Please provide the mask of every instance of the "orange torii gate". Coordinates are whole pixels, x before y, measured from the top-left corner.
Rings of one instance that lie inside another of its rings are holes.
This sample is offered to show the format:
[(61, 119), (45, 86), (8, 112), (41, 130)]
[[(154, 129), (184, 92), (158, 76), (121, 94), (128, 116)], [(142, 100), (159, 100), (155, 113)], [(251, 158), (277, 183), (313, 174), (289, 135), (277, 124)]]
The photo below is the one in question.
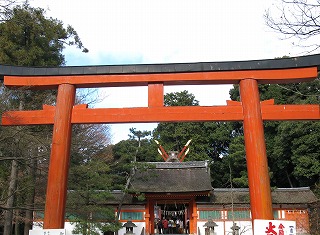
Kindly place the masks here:
[[(2, 125), (25, 125), (54, 124), (45, 209), (44, 228), (49, 229), (64, 228), (65, 208), (67, 189), (67, 178), (70, 158), (71, 124), (90, 123), (186, 122), (191, 121), (243, 121), (251, 206), (252, 219), (273, 219), (271, 194), (263, 126), (263, 120), (320, 120), (319, 105), (275, 105), (273, 100), (264, 101), (260, 102), (258, 84), (303, 82), (312, 80), (316, 78), (320, 64), (320, 55), (309, 56), (283, 59), (229, 62), (188, 63), (180, 64), (123, 65), (115, 66), (97, 66), (46, 68), (17, 67), (0, 65), (0, 77), (4, 78), (4, 84), (11, 88), (25, 87), (29, 89), (58, 89), (56, 107), (44, 105), (43, 110), (29, 111), (9, 111), (4, 113), (2, 119)], [(226, 106), (203, 106), (165, 107), (163, 101), (165, 85), (200, 85), (203, 84), (240, 84), (241, 102), (228, 101)], [(84, 105), (74, 105), (76, 88), (95, 87), (114, 87), (118, 86), (148, 86), (148, 107), (120, 108), (100, 108), (92, 109)], [(146, 232), (151, 233), (147, 225)], [(150, 214), (145, 216), (150, 219)]]

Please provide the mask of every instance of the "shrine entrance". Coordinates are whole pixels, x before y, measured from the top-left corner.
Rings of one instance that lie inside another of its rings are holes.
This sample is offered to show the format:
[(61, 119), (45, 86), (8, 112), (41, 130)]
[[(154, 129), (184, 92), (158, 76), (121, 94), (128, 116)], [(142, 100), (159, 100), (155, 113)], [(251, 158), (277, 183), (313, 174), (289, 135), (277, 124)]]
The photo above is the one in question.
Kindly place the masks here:
[[(183, 234), (187, 233), (185, 232), (187, 220), (190, 216), (188, 215), (190, 214), (189, 205), (188, 201), (178, 200), (171, 200), (167, 201), (157, 200), (155, 203), (154, 209), (155, 221), (156, 222), (163, 219), (167, 219), (167, 220), (171, 219), (175, 222), (178, 221), (176, 220), (181, 221), (178, 227), (176, 225), (176, 228), (174, 233), (179, 234)], [(156, 228), (156, 223), (155, 225), (155, 230)]]
[[(8, 66), (0, 65), (0, 79), (4, 79), (5, 86), (15, 89), (21, 87), (25, 89), (58, 89), (56, 107), (45, 105), (42, 110), (26, 111), (9, 111), (4, 113), (2, 117), (2, 125), (35, 125), (53, 124), (53, 135), (45, 206), (44, 229), (55, 229), (64, 228), (69, 164), (70, 160), (71, 126), (75, 124), (120, 123), (175, 122), (185, 122), (242, 121), (243, 123), (252, 219), (273, 219), (270, 183), (263, 126), (263, 121), (284, 120), (320, 120), (319, 104), (309, 105), (276, 105), (273, 100), (261, 101), (257, 84), (288, 83), (311, 81), (317, 77), (320, 66), (320, 55), (312, 55), (303, 57), (267, 60), (228, 62), (216, 62), (173, 64), (130, 65), (45, 68), (35, 68)], [(182, 106), (168, 107), (164, 106), (164, 86), (183, 85), (205, 85), (208, 84), (239, 84), (241, 101), (230, 101), (224, 106)], [(76, 88), (119, 87), (123, 86), (148, 86), (148, 107), (92, 109), (85, 104), (75, 105)], [(192, 221), (197, 217), (196, 210), (192, 209)], [(149, 225), (145, 228), (147, 234), (151, 232)], [(146, 213), (146, 219), (154, 216)], [(195, 228), (195, 224), (191, 223), (189, 228)]]
[(155, 200), (154, 212), (156, 216), (155, 218), (167, 218), (171, 217), (178, 218), (182, 220), (183, 220), (189, 217), (189, 212), (188, 208), (189, 204), (189, 201), (185, 200), (157, 200), (156, 202)]
[(181, 221), (179, 226), (173, 226), (172, 230), (168, 229), (167, 232), (169, 234), (187, 234), (196, 233), (197, 216), (191, 216), (197, 214), (195, 200), (195, 196), (190, 196), (178, 195), (171, 197), (161, 196), (161, 195), (157, 198), (159, 199), (151, 198), (148, 199), (149, 203), (146, 203), (152, 207), (154, 212), (150, 211), (150, 215), (154, 216), (149, 220), (154, 222), (149, 225), (151, 226), (150, 231), (154, 231), (154, 233), (159, 233), (158, 229), (157, 224), (160, 220), (166, 219), (167, 221), (172, 220), (175, 224), (177, 220)]

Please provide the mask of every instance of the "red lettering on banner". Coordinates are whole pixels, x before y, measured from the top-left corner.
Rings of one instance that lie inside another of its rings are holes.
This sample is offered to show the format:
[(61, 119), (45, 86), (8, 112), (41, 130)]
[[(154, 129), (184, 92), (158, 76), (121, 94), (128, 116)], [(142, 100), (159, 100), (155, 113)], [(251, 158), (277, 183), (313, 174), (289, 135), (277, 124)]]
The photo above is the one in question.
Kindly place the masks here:
[(266, 227), (266, 229), (265, 233), (268, 235), (277, 235), (277, 232), (274, 230), (276, 226), (271, 223), (273, 222), (269, 222), (269, 227)]

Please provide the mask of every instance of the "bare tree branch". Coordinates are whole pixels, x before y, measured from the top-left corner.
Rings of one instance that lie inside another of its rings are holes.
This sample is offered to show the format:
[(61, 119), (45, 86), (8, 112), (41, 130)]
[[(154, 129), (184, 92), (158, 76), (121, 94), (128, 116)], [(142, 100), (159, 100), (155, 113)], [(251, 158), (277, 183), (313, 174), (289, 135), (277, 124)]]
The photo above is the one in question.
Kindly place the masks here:
[(277, 0), (277, 3), (265, 11), (264, 17), (266, 25), (270, 28), (276, 32), (280, 33), (286, 39), (291, 39), (295, 38), (300, 41), (296, 44), (303, 47), (308, 48), (307, 53), (313, 52), (319, 49), (320, 44), (314, 43), (315, 37), (320, 36), (320, 0), (293, 0), (289, 1), (285, 0)]
[(0, 22), (6, 21), (8, 17), (9, 14), (10, 16), (11, 9), (18, 4), (19, 4), (22, 2), (18, 0), (2, 0), (0, 4)]

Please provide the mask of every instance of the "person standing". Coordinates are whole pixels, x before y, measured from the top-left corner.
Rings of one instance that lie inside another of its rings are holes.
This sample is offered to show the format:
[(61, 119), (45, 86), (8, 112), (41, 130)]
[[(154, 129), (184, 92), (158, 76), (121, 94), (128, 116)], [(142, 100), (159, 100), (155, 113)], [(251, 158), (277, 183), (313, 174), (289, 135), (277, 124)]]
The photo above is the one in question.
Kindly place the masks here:
[(189, 234), (190, 232), (190, 223), (189, 218), (187, 218), (186, 225), (186, 234)]
[(162, 221), (163, 228), (163, 232), (164, 234), (168, 234), (168, 221), (165, 217)]
[(161, 219), (159, 219), (157, 225), (158, 229), (158, 233), (161, 234), (163, 233), (163, 224)]
[(182, 234), (185, 232), (183, 231), (184, 229), (183, 221), (181, 219), (179, 222), (179, 233)]
[(173, 234), (173, 228), (174, 222), (172, 218), (170, 218), (168, 222), (168, 230), (169, 234)]
[(180, 225), (180, 221), (178, 217), (175, 222), (175, 229), (174, 233), (176, 234), (179, 233)]

